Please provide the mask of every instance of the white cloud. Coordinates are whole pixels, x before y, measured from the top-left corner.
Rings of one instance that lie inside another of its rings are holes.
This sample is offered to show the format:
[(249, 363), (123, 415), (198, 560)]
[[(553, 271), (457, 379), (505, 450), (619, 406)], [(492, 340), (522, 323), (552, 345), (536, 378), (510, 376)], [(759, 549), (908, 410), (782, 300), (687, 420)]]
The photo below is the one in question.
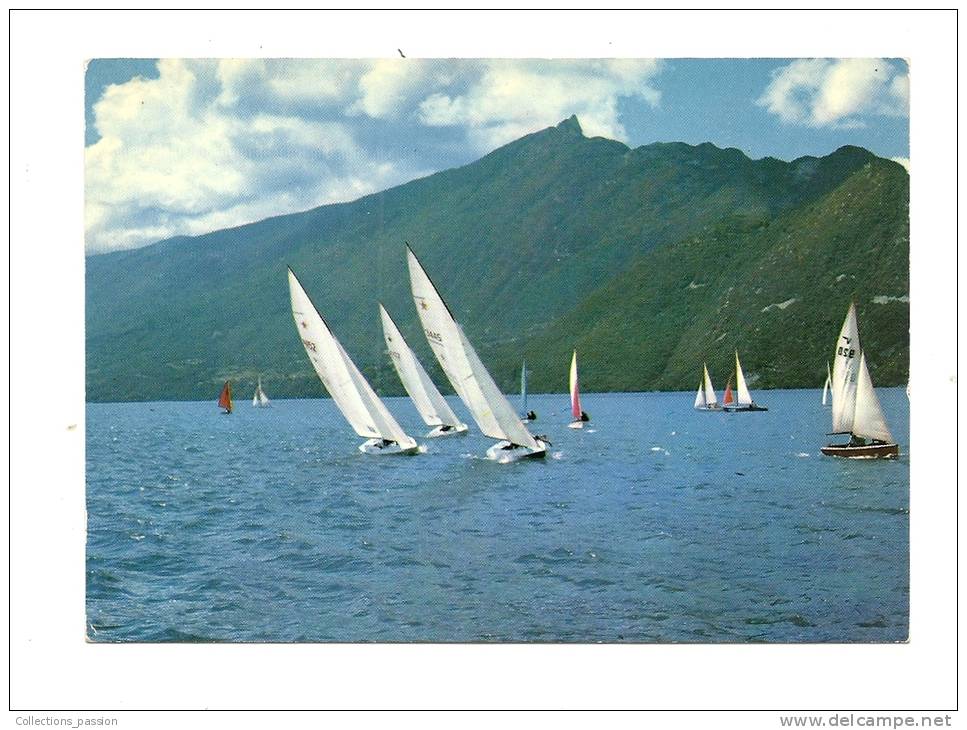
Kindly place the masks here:
[(910, 161), (909, 157), (898, 156), (890, 158), (892, 161), (896, 162), (905, 168), (909, 174), (910, 168)]
[[(124, 84), (109, 86), (94, 107), (95, 123), (100, 139), (85, 150), (86, 194), (86, 240), (88, 251), (130, 248), (175, 235), (199, 233), (327, 203), (345, 201), (404, 181), (424, 172), (375, 157), (356, 142), (348, 125), (339, 121), (319, 121), (285, 110), (284, 105), (264, 103), (266, 99), (284, 97), (298, 86), (299, 101), (329, 99), (343, 105), (355, 89), (335, 94), (332, 78), (343, 78), (340, 69), (329, 75), (297, 63), (293, 74), (284, 74), (260, 61), (226, 62), (162, 60), (157, 79), (136, 78)], [(315, 85), (287, 86), (297, 74), (323, 80)], [(259, 109), (281, 108), (279, 113), (268, 113)]]
[(801, 59), (776, 69), (769, 84), (756, 102), (785, 122), (817, 127), (829, 126), (843, 128), (865, 126), (867, 117), (872, 115), (903, 116), (908, 115), (909, 101), (909, 78), (904, 64), (880, 59)]
[(557, 123), (576, 112), (587, 135), (626, 139), (618, 108), (621, 97), (635, 98), (655, 107), (661, 99), (653, 80), (660, 70), (660, 62), (633, 60), (374, 60), (225, 59), (219, 60), (159, 60), (157, 79), (136, 78), (107, 88), (92, 109), (99, 140), (86, 148), (86, 241), (89, 252), (134, 247), (179, 234), (196, 234), (327, 203), (350, 200), (428, 173), (434, 165), (434, 144), (451, 156), (461, 148), (462, 162), (523, 135)]
[(432, 126), (457, 126), (466, 128), (469, 139), (481, 150), (488, 150), (526, 134), (554, 124), (576, 112), (586, 134), (624, 140), (627, 136), (618, 114), (618, 98), (635, 97), (657, 107), (661, 94), (651, 82), (661, 69), (660, 61), (652, 60), (617, 59), (592, 61), (578, 60), (567, 61), (511, 60), (483, 62), (462, 93), (454, 94), (439, 92), (428, 95), (419, 106), (419, 116), (423, 123)]

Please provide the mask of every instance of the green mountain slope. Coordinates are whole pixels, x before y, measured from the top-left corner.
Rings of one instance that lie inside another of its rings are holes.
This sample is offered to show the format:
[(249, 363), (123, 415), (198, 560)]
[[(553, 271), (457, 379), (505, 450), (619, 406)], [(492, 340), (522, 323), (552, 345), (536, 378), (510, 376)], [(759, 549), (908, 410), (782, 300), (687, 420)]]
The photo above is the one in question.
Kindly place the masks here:
[[(610, 140), (584, 137), (575, 118), (522, 138), (465, 167), (452, 169), (345, 204), (332, 205), (192, 238), (177, 238), (136, 250), (87, 257), (87, 397), (91, 401), (214, 398), (222, 379), (234, 378), (238, 393), (245, 393), (260, 372), (270, 396), (318, 395), (323, 392), (305, 357), (289, 313), (285, 266), (291, 265), (347, 349), (380, 392), (402, 392), (384, 354), (375, 303), (383, 301), (425, 363), (432, 367), (432, 357), (418, 326), (408, 289), (403, 243), (410, 241), (481, 352), (500, 354), (494, 368), (508, 386), (525, 342), (538, 343), (546, 328), (571, 322), (560, 343), (588, 336), (589, 321), (569, 319), (576, 303), (650, 254), (711, 231), (725, 219), (770, 221), (816, 203), (876, 159), (866, 150), (847, 146), (824, 158), (804, 158), (788, 163), (772, 159), (752, 161), (737, 150), (722, 150), (710, 145), (656, 144), (634, 149)], [(629, 380), (621, 387), (677, 386), (675, 366), (666, 375)], [(640, 353), (627, 350), (628, 361), (619, 370), (639, 368)], [(534, 387), (560, 388), (548, 372)]]
[[(738, 348), (750, 387), (820, 387), (825, 377), (825, 367), (851, 298), (857, 303), (861, 338), (875, 384), (884, 385), (905, 384), (908, 371), (908, 179), (905, 171), (894, 163), (879, 159), (869, 162), (820, 200), (771, 219), (751, 216), (734, 216), (682, 241), (638, 257), (630, 268), (587, 296), (572, 311), (526, 342), (492, 355), (500, 363), (523, 351), (531, 368), (533, 389), (564, 390), (572, 345), (579, 350), (583, 385), (592, 391), (696, 388), (705, 360), (717, 386), (721, 390), (733, 369), (733, 351)], [(506, 383), (512, 375), (512, 367), (501, 372)]]

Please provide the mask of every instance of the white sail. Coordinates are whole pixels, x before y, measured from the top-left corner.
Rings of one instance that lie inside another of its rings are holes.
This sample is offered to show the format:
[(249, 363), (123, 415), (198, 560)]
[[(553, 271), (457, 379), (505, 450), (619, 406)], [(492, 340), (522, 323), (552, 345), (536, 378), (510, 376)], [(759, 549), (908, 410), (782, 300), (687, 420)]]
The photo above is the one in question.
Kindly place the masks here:
[(737, 390), (737, 403), (740, 405), (751, 405), (753, 401), (745, 380), (744, 375), (739, 359), (738, 353), (736, 350), (735, 357), (736, 380)]
[(293, 317), (307, 354), (323, 384), (339, 409), (358, 435), (370, 438), (379, 438), (397, 443), (402, 450), (416, 448), (416, 442), (405, 433), (377, 396), (328, 327), (291, 270), (288, 275)]
[(822, 397), (822, 405), (825, 406), (828, 404), (828, 396), (830, 392), (831, 384), (831, 375), (829, 363), (827, 361), (827, 377), (824, 383)]
[(699, 409), (706, 407), (704, 384), (703, 382), (700, 382), (698, 388), (694, 404), (694, 408)]
[(406, 390), (425, 423), (432, 426), (446, 425), (456, 428), (464, 426), (446, 402), (405, 340), (394, 322), (381, 303), (379, 306), (386, 345), (394, 366)]
[(833, 364), (831, 385), (832, 403), (832, 431), (838, 433), (846, 433), (851, 430), (856, 398), (857, 376), (859, 357), (861, 353), (855, 305), (851, 302), (837, 341)]
[(255, 407), (266, 407), (270, 405), (270, 401), (262, 388), (260, 377), (258, 377), (257, 387), (253, 396), (252, 405)]
[(859, 365), (855, 398), (855, 407), (851, 431), (856, 436), (888, 442), (893, 442), (893, 438), (888, 427), (872, 383), (865, 358), (865, 353), (861, 352)]
[(515, 445), (528, 447), (536, 451), (544, 449), (529, 432), (493, 380), (412, 251), (407, 246), (408, 266), (414, 300), (429, 343), (441, 366), (455, 390), (472, 414), (482, 433), (494, 439), (505, 440)]
[(521, 411), (522, 417), (526, 416), (528, 412), (527, 407), (527, 374), (526, 361), (522, 362), (521, 379)]
[(569, 377), (569, 386), (571, 401), (571, 405), (572, 415), (575, 420), (581, 420), (582, 411), (580, 401), (576, 349), (573, 353)]
[(707, 365), (703, 364), (704, 377), (705, 403), (706, 406), (717, 406), (717, 397), (713, 388), (709, 374), (707, 369)]

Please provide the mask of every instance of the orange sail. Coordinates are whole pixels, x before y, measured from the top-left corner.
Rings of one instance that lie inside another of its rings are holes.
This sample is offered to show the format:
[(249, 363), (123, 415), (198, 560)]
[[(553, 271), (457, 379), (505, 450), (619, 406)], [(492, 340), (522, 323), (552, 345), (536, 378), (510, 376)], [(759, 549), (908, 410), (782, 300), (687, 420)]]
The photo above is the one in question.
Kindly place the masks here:
[(227, 413), (231, 413), (233, 407), (232, 402), (230, 381), (226, 381), (219, 397), (218, 402), (219, 407), (224, 408)]
[(723, 399), (723, 405), (727, 405), (732, 403), (734, 399), (733, 394), (731, 387), (731, 376), (726, 387)]

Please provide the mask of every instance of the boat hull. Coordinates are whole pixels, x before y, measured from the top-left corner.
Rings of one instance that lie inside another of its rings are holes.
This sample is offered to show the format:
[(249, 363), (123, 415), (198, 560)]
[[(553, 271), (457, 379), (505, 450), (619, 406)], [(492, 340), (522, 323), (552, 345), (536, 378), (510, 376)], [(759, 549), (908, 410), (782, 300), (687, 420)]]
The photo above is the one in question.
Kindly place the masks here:
[(487, 450), (487, 457), (499, 463), (508, 463), (518, 461), (524, 459), (535, 459), (544, 458), (546, 454), (546, 447), (542, 445), (536, 450), (530, 448), (512, 444), (508, 441), (504, 440), (496, 443)]
[(385, 454), (408, 455), (414, 455), (419, 453), (419, 447), (416, 443), (412, 447), (402, 448), (398, 442), (389, 442), (387, 445), (382, 439), (374, 438), (366, 441), (358, 447), (360, 452), (367, 454), (380, 455)]
[(898, 443), (882, 443), (880, 444), (860, 445), (852, 446), (848, 444), (831, 444), (821, 448), (821, 453), (825, 455), (846, 458), (864, 459), (885, 458), (897, 458), (899, 454)]
[(583, 429), (585, 422), (581, 421), (574, 421), (569, 423), (568, 427), (574, 429)]
[(465, 423), (455, 427), (446, 427), (442, 425), (436, 427), (425, 435), (426, 438), (433, 438), (457, 435), (466, 435), (468, 431), (468, 427)]
[(768, 411), (767, 407), (754, 404), (749, 405), (727, 405), (722, 409), (728, 412), (732, 413), (741, 412), (751, 412)]
[(720, 412), (723, 410), (721, 406), (715, 405), (717, 406), (696, 406), (695, 410), (699, 411), (714, 412)]

